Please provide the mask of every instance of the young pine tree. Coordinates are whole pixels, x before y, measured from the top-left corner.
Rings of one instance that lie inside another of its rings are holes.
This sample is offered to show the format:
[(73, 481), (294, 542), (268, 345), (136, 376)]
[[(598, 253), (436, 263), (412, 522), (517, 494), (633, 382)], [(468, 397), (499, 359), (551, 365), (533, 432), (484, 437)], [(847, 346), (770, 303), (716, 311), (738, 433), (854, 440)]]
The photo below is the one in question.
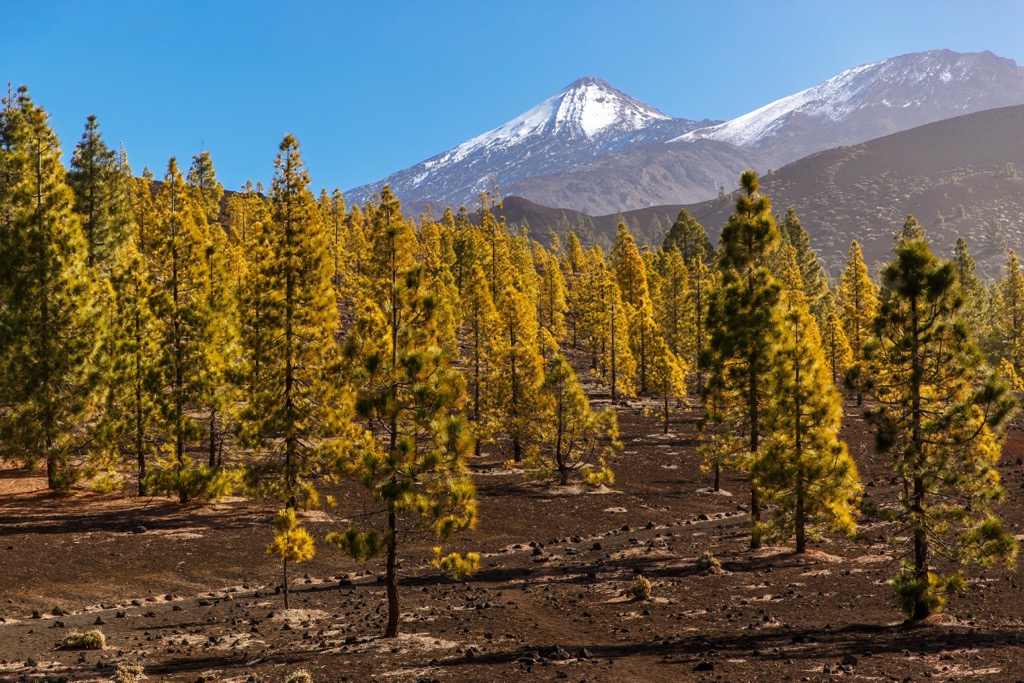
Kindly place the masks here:
[(876, 426), (876, 446), (889, 456), (894, 474), (903, 484), (897, 517), (911, 539), (911, 558), (893, 579), (900, 605), (912, 620), (923, 619), (943, 605), (942, 591), (962, 584), (959, 572), (939, 574), (940, 557), (962, 567), (971, 562), (987, 566), (998, 560), (1012, 565), (1017, 543), (993, 513), (993, 505), (1003, 494), (997, 469), (1002, 428), (1015, 407), (1004, 383), (986, 367), (966, 328), (957, 317), (962, 301), (957, 292), (954, 264), (941, 262), (932, 254), (926, 241), (920, 237), (900, 240), (895, 248), (895, 258), (882, 270), (883, 300), (873, 326), (873, 340), (863, 348), (863, 387), (877, 403), (867, 416)]
[(173, 156), (156, 197), (156, 222), (150, 273), (153, 279), (150, 307), (159, 324), (159, 353), (155, 360), (161, 383), (162, 430), (160, 449), (164, 456), (150, 475), (152, 490), (176, 493), (183, 504), (196, 495), (206, 495), (210, 472), (205, 468), (197, 466), (187, 451), (201, 438), (203, 427), (197, 418), (204, 391), (206, 354), (212, 312), (206, 292), (208, 285), (205, 257), (208, 235), (205, 222), (196, 222), (203, 215), (192, 206), (187, 187)]
[(465, 283), (462, 294), (463, 318), (463, 362), (469, 385), (468, 392), (470, 402), (469, 415), (474, 434), (474, 454), (480, 456), (482, 443), (489, 440), (496, 426), (494, 417), (487, 411), (487, 406), (494, 406), (496, 402), (491, 396), (492, 388), (491, 376), (499, 371), (492, 361), (498, 345), (498, 316), (483, 269), (479, 265), (475, 265)]
[(548, 363), (541, 391), (548, 401), (542, 427), (545, 432), (542, 445), (525, 464), (527, 469), (546, 477), (549, 472), (554, 475), (559, 485), (568, 485), (574, 474), (590, 485), (609, 483), (614, 479), (607, 461), (619, 446), (616, 413), (610, 408), (597, 412), (593, 411), (573, 369), (561, 353), (554, 355)]
[[(705, 425), (717, 425), (725, 428), (713, 432), (716, 443), (714, 460), (719, 461), (726, 457), (744, 470), (751, 471), (762, 456), (760, 450), (765, 431), (763, 421), (773, 398), (770, 379), (780, 336), (778, 313), (780, 287), (764, 262), (779, 239), (769, 199), (758, 191), (757, 175), (752, 171), (744, 171), (739, 178), (744, 192), (736, 201), (735, 210), (721, 231), (719, 264), (723, 284), (708, 307), (709, 346), (702, 360), (709, 377), (705, 397)], [(751, 476), (751, 548), (759, 548), (761, 543), (760, 511), (762, 498), (758, 481)]]
[(538, 330), (535, 307), (519, 287), (513, 285), (506, 288), (496, 302), (497, 326), (493, 356), (494, 372), (491, 377), (492, 413), (510, 441), (512, 460), (517, 463), (534, 456), (540, 442), (540, 426), (537, 416), (542, 413), (541, 385), (544, 378), (544, 366), (538, 342)]
[(775, 514), (767, 526), (769, 537), (782, 540), (795, 536), (797, 553), (805, 553), (809, 533), (817, 526), (848, 534), (853, 534), (856, 498), (860, 489), (856, 466), (838, 436), (842, 415), (841, 400), (822, 352), (818, 328), (801, 288), (784, 297), (781, 343), (775, 353), (771, 377), (773, 400), (764, 418), (770, 437), (762, 455), (753, 464), (752, 477), (775, 505)]
[[(455, 532), (473, 526), (476, 516), (475, 488), (465, 473), (465, 458), (472, 444), (472, 435), (461, 412), (466, 384), (441, 348), (436, 322), (437, 300), (427, 288), (422, 266), (411, 263), (416, 237), (395, 206), (386, 230), (376, 234), (377, 247), (390, 255), (387, 267), (375, 270), (380, 281), (370, 285), (384, 294), (381, 299), (365, 301), (345, 344), (344, 355), (357, 394), (354, 406), (374, 437), (351, 449), (338, 463), (342, 473), (364, 485), (374, 502), (384, 507), (383, 528), (350, 526), (345, 532), (332, 533), (327, 539), (348, 555), (360, 561), (385, 551), (388, 616), (385, 638), (398, 636), (400, 618), (398, 558), (399, 543), (410, 528), (420, 527), (443, 541)], [(477, 566), (476, 554), (442, 556), (437, 548), (436, 565), (462, 576)], [(411, 264), (400, 272), (401, 264)]]
[(277, 514), (274, 521), (274, 535), (273, 540), (267, 549), (267, 555), (275, 555), (282, 559), (283, 590), (284, 608), (289, 610), (289, 592), (288, 569), (289, 562), (298, 563), (311, 559), (315, 553), (315, 547), (313, 538), (305, 528), (298, 524), (295, 508), (286, 507)]
[[(839, 310), (839, 316), (843, 323), (845, 333), (852, 352), (854, 365), (862, 360), (862, 350), (870, 335), (872, 322), (877, 314), (879, 303), (878, 297), (879, 287), (870, 280), (859, 244), (854, 239), (850, 246), (846, 267), (842, 273), (835, 297)], [(857, 405), (862, 404), (862, 393), (857, 391)]]
[(241, 438), (245, 445), (269, 452), (272, 457), (250, 471), (257, 488), (285, 502), (288, 508), (315, 504), (318, 496), (311, 476), (321, 469), (344, 430), (346, 397), (336, 374), (337, 347), (334, 335), (338, 326), (329, 245), (301, 159), (298, 142), (292, 135), (286, 135), (279, 146), (270, 195), (273, 211), (269, 222), (257, 232), (247, 286), (243, 295), (243, 322), (241, 340), (243, 363), (242, 384), (247, 402), (241, 414)]

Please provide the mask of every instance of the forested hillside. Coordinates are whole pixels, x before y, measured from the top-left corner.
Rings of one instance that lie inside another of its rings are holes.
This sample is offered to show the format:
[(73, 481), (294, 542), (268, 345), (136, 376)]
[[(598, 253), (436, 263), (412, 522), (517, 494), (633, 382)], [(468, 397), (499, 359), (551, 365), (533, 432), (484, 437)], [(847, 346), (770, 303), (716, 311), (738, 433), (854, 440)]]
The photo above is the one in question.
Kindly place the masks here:
[[(925, 228), (911, 215), (892, 227), (893, 252), (878, 281), (871, 280), (857, 241), (833, 290), (795, 210), (776, 212), (753, 171), (746, 171), (717, 245), (685, 210), (678, 214), (659, 247), (640, 246), (622, 222), (609, 249), (584, 245), (577, 234), (535, 234), (504, 225), (499, 197), (482, 194), (479, 212), (445, 210), (409, 217), (386, 185), (370, 202), (347, 205), (339, 190), (314, 192), (296, 138), (286, 134), (273, 161), (273, 181), (264, 193), (250, 186), (225, 198), (209, 153), (198, 152), (184, 169), (173, 157), (159, 175), (131, 170), (126, 152), (111, 150), (91, 117), (66, 169), (45, 111), (21, 88), (0, 115), (0, 362), (0, 454), (30, 467), (44, 462), (50, 488), (129, 486), (142, 495), (171, 496), (181, 504), (233, 493), (279, 501), (270, 552), (281, 559), (287, 606), (289, 566), (310, 559), (315, 545), (299, 513), (331, 506), (330, 487), (343, 480), (359, 490), (363, 506), (324, 539), (358, 561), (384, 558), (389, 638), (400, 631), (399, 571), (404, 542), (412, 531), (436, 539), (434, 566), (461, 579), (479, 567), (480, 556), (442, 547), (483, 515), (468, 464), (483, 452), (500, 455), (507, 466), (553, 486), (608, 486), (630, 460), (614, 458), (621, 448), (616, 405), (628, 397), (654, 398), (664, 432), (687, 394), (700, 403), (700, 456), (717, 483), (723, 470), (740, 472), (749, 484), (750, 547), (792, 541), (801, 555), (823, 534), (852, 535), (861, 512), (862, 481), (841, 434), (843, 393), (865, 403), (881, 455), (904, 490), (888, 512), (907, 532), (891, 540), (911, 549), (893, 580), (900, 605), (914, 621), (936, 612), (969, 563), (1013, 562), (1017, 543), (998, 518), (1000, 443), (1024, 369), (1024, 275), (1012, 250), (996, 282), (980, 282), (966, 241), (947, 262), (932, 254)], [(609, 393), (612, 407), (595, 409), (585, 383)]]

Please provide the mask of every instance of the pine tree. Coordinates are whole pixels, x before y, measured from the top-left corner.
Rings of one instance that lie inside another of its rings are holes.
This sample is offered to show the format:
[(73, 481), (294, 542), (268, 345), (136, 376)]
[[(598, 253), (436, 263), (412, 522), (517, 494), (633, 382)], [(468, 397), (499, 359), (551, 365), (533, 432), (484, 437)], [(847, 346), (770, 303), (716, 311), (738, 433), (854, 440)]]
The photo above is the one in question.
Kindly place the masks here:
[(997, 327), (991, 307), (991, 298), (988, 292), (975, 273), (976, 263), (970, 254), (967, 243), (962, 237), (958, 237), (955, 247), (953, 261), (956, 271), (959, 292), (964, 301), (961, 311), (961, 317), (974, 336), (979, 346), (994, 359), (998, 358), (996, 347)]
[[(854, 239), (850, 246), (846, 267), (841, 275), (839, 284), (835, 296), (845, 333), (853, 355), (854, 365), (861, 361), (863, 348), (869, 336), (871, 326), (878, 309), (878, 286), (870, 280), (859, 244)], [(857, 391), (857, 405), (862, 403), (862, 393)]]
[(114, 279), (115, 305), (110, 327), (122, 331), (114, 340), (116, 344), (106, 378), (110, 393), (108, 403), (114, 409), (105, 411), (100, 420), (100, 429), (105, 443), (116, 455), (125, 454), (134, 462), (139, 496), (149, 494), (149, 464), (155, 456), (153, 443), (159, 439), (161, 396), (161, 380), (156, 360), (159, 356), (159, 326), (150, 305), (152, 292), (148, 265), (133, 243), (126, 245), (125, 267)]
[(192, 201), (192, 206), (202, 212), (202, 218), (197, 218), (197, 222), (206, 222), (211, 223), (218, 222), (220, 211), (220, 202), (223, 195), (223, 186), (217, 181), (211, 157), (209, 151), (202, 151), (192, 157), (192, 163), (188, 171), (186, 179)]
[[(475, 488), (465, 473), (465, 457), (471, 445), (471, 434), (460, 411), (466, 389), (461, 375), (453, 369), (440, 346), (436, 324), (437, 299), (427, 288), (423, 267), (412, 262), (416, 240), (395, 201), (391, 206), (392, 212), (375, 236), (377, 254), (390, 254), (385, 268), (378, 262), (375, 275), (382, 280), (370, 285), (383, 296), (365, 301), (345, 345), (345, 356), (357, 393), (355, 404), (357, 414), (365, 420), (375, 439), (356, 448), (340, 462), (344, 473), (360, 482), (385, 509), (384, 531), (350, 526), (346, 532), (331, 534), (327, 539), (355, 559), (365, 559), (385, 550), (388, 617), (385, 638), (399, 635), (398, 546), (405, 526), (419, 524), (443, 540), (456, 531), (473, 526), (476, 516)], [(438, 556), (435, 562), (461, 575), (471, 570), (479, 560), (474, 554)]]
[(438, 300), (437, 323), (442, 345), (450, 358), (457, 354), (456, 329), (461, 322), (462, 306), (459, 299), (459, 292), (450, 266), (452, 254), (446, 253), (440, 225), (428, 217), (424, 217), (420, 225), (418, 262), (423, 264), (430, 289), (435, 292)]
[(595, 485), (612, 482), (613, 476), (607, 462), (619, 446), (616, 413), (610, 408), (597, 412), (593, 411), (573, 369), (561, 353), (554, 355), (547, 366), (541, 392), (547, 399), (548, 416), (543, 420), (544, 444), (525, 465), (529, 469), (546, 476), (550, 472), (556, 477), (559, 485), (568, 485), (575, 472), (588, 484)]
[(548, 355), (557, 348), (566, 334), (565, 318), (566, 302), (566, 293), (565, 282), (558, 257), (552, 253), (545, 253), (542, 257), (542, 271), (539, 285), (538, 310), (538, 318), (541, 334), (544, 338), (541, 343), (542, 348), (548, 349)]
[[(795, 535), (797, 553), (805, 553), (808, 534), (813, 527), (820, 526), (850, 535), (854, 531), (855, 500), (860, 488), (855, 464), (838, 436), (842, 415), (841, 401), (822, 351), (817, 324), (810, 311), (802, 287), (787, 292), (782, 319), (783, 337), (774, 357), (771, 380), (773, 399), (764, 418), (770, 437), (762, 455), (752, 464), (752, 477), (775, 505), (775, 515), (767, 526), (769, 537), (783, 540)], [(790, 266), (796, 267), (794, 249)]]
[[(741, 467), (750, 471), (761, 457), (760, 448), (764, 432), (763, 417), (772, 399), (769, 378), (777, 349), (779, 333), (778, 308), (780, 287), (763, 262), (778, 241), (778, 233), (770, 211), (770, 200), (759, 192), (757, 176), (753, 171), (744, 171), (739, 178), (744, 192), (736, 201), (735, 210), (723, 228), (719, 245), (722, 286), (710, 304), (708, 313), (709, 345), (702, 362), (709, 374), (705, 403), (706, 420), (727, 426), (728, 432), (716, 432), (718, 459), (727, 454)], [(761, 547), (760, 511), (761, 495), (757, 481), (751, 478), (751, 548)]]
[(22, 86), (13, 101), (5, 98), (0, 116), (0, 199), (3, 227), (0, 245), (5, 255), (5, 268), (0, 283), (0, 363), (5, 381), (0, 397), (5, 408), (0, 415), (0, 432), (3, 456), (33, 464), (38, 458), (46, 461), (48, 486), (52, 489), (68, 488), (75, 480), (73, 457), (85, 442), (87, 426), (93, 414), (95, 385), (94, 365), (99, 335), (94, 283), (86, 268), (88, 247), (73, 208), (74, 196), (68, 185), (56, 135), (49, 126), (47, 113), (33, 102)]
[(157, 367), (162, 384), (162, 432), (166, 440), (161, 446), (169, 455), (150, 476), (153, 490), (177, 493), (181, 503), (206, 492), (210, 472), (197, 467), (186, 451), (202, 436), (203, 428), (197, 419), (204, 390), (205, 368), (211, 314), (207, 292), (208, 285), (205, 252), (208, 240), (205, 222), (197, 223), (203, 214), (192, 206), (187, 187), (172, 156), (156, 198), (157, 223), (154, 229), (151, 275), (153, 284), (150, 306), (160, 325)]
[(345, 395), (336, 376), (337, 349), (334, 334), (338, 326), (328, 239), (312, 196), (296, 138), (287, 134), (280, 143), (270, 195), (273, 210), (270, 222), (260, 231), (242, 307), (244, 319), (241, 336), (244, 364), (244, 385), (247, 402), (241, 416), (243, 444), (274, 452), (275, 458), (251, 470), (260, 490), (273, 494), (290, 508), (315, 504), (318, 497), (311, 476), (320, 470), (343, 434)]
[(463, 361), (469, 381), (468, 393), (471, 398), (470, 417), (474, 431), (474, 454), (480, 456), (482, 442), (489, 440), (496, 426), (494, 418), (485, 407), (495, 405), (497, 400), (491, 397), (491, 377), (500, 370), (494, 366), (493, 359), (497, 346), (498, 316), (483, 269), (476, 264), (462, 292), (463, 318), (465, 332)]
[(779, 226), (780, 235), (783, 240), (794, 248), (796, 261), (800, 273), (807, 302), (812, 313), (820, 319), (822, 302), (829, 293), (828, 279), (817, 255), (811, 246), (809, 236), (796, 214), (794, 207), (789, 206), (783, 219)]
[(693, 293), (690, 288), (691, 280), (690, 272), (685, 265), (678, 249), (673, 247), (662, 253), (659, 266), (661, 273), (661, 304), (655, 308), (656, 322), (664, 337), (670, 351), (678, 357), (694, 365), (696, 361), (696, 335)]
[(905, 564), (894, 579), (898, 600), (911, 620), (924, 619), (943, 604), (942, 591), (962, 584), (959, 573), (939, 575), (936, 558), (945, 557), (962, 567), (971, 561), (986, 566), (998, 560), (1012, 565), (1017, 544), (992, 511), (992, 504), (1002, 496), (997, 468), (1002, 427), (1015, 408), (1004, 383), (987, 369), (965, 326), (956, 318), (963, 300), (957, 294), (955, 266), (936, 259), (922, 237), (900, 240), (895, 248), (895, 258), (882, 271), (883, 301), (873, 325), (873, 339), (864, 349), (864, 388), (877, 401), (868, 418), (876, 427), (876, 447), (891, 458), (892, 471), (903, 484), (897, 517), (912, 539), (912, 560)]
[(585, 298), (585, 293), (580, 286), (586, 265), (586, 259), (579, 240), (575, 233), (569, 232), (566, 241), (566, 247), (563, 259), (563, 270), (566, 282), (566, 297), (567, 311), (566, 315), (571, 329), (571, 345), (575, 350), (579, 342), (579, 317), (581, 310), (581, 303)]
[(540, 441), (539, 424), (536, 416), (542, 412), (540, 391), (544, 376), (543, 361), (539, 348), (535, 307), (519, 286), (511, 285), (502, 292), (496, 303), (498, 323), (493, 358), (495, 372), (492, 378), (492, 397), (494, 414), (510, 440), (513, 461), (517, 463), (534, 455)]
[(87, 265), (109, 277), (112, 266), (111, 260), (128, 237), (128, 225), (124, 174), (119, 165), (118, 155), (106, 145), (100, 134), (96, 116), (90, 115), (87, 120), (85, 131), (73, 153), (67, 179), (75, 195), (74, 209), (79, 216), (87, 246)]
[(830, 294), (825, 300), (822, 312), (822, 321), (820, 325), (822, 344), (833, 382), (838, 387), (853, 363), (853, 353), (831, 296)]
[(616, 279), (624, 306), (622, 311), (626, 319), (629, 330), (629, 345), (636, 362), (640, 392), (646, 392), (648, 388), (653, 338), (659, 334), (653, 315), (654, 311), (648, 283), (647, 267), (632, 237), (624, 223), (618, 223), (615, 246), (612, 253)]
[(657, 393), (661, 395), (663, 403), (663, 431), (666, 435), (669, 431), (670, 405), (670, 400), (682, 398), (686, 392), (686, 377), (688, 373), (688, 367), (683, 360), (673, 353), (664, 339), (659, 335), (653, 340), (651, 356), (651, 385)]
[(315, 545), (312, 537), (306, 529), (298, 524), (295, 508), (286, 507), (277, 514), (274, 521), (274, 539), (267, 549), (267, 555), (276, 555), (282, 559), (284, 609), (289, 609), (289, 595), (288, 566), (289, 562), (298, 563), (311, 559), (315, 553)]
[(1024, 373), (1024, 303), (1024, 275), (1015, 252), (1010, 249), (1004, 269), (1004, 273), (997, 285), (998, 301), (998, 312), (995, 316), (997, 354), (1011, 362), (1018, 374)]
[(692, 270), (697, 260), (703, 261), (713, 252), (713, 248), (706, 235), (704, 227), (685, 209), (681, 209), (675, 221), (670, 228), (664, 238), (663, 247), (667, 253), (673, 247), (677, 248), (687, 268)]
[(635, 392), (635, 380), (636, 362), (630, 347), (630, 337), (626, 312), (614, 274), (607, 268), (601, 248), (595, 246), (587, 251), (587, 265), (580, 285), (585, 297), (580, 301), (579, 321), (581, 338), (591, 354), (592, 368), (609, 386), (613, 400), (617, 400), (620, 396), (632, 396)]
[(895, 249), (902, 243), (921, 239), (925, 239), (925, 232), (924, 228), (913, 215), (908, 214), (906, 217), (901, 229), (894, 234)]

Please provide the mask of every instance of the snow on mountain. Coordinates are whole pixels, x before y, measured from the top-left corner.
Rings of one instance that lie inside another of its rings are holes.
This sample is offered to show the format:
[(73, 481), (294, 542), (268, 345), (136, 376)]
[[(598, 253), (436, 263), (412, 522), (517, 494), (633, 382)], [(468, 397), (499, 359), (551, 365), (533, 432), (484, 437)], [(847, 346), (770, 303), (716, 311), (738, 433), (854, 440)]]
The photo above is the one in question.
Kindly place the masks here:
[(583, 77), (509, 122), (380, 181), (345, 192), (349, 201), (362, 203), (387, 183), (402, 201), (421, 208), (425, 203), (474, 206), (478, 195), (496, 183), (502, 196), (517, 194), (540, 204), (609, 213), (647, 206), (698, 201), (716, 196), (720, 187), (734, 188), (738, 173), (746, 167), (764, 171), (830, 148), (854, 144), (969, 113), (1024, 103), (1024, 70), (1011, 60), (986, 52), (960, 54), (945, 49), (900, 56), (849, 69), (819, 84), (724, 123), (673, 118), (595, 78)]
[(673, 118), (631, 97), (598, 78), (584, 77), (505, 124), (468, 140), (449, 150), (370, 185), (353, 189), (346, 193), (354, 201), (361, 201), (387, 183), (403, 201), (415, 203), (434, 202), (457, 205), (473, 203), (480, 192), (490, 188), (494, 180), (506, 195), (517, 180), (573, 170), (600, 156), (623, 151), (647, 143), (667, 140), (706, 123)]
[(961, 54), (947, 50), (934, 50), (895, 57), (849, 69), (817, 85), (769, 104), (725, 123), (692, 131), (680, 136), (679, 141), (714, 139), (743, 147), (780, 152), (784, 163), (830, 147), (854, 144), (935, 121), (977, 111), (1024, 103), (1024, 71), (1011, 60), (1000, 58), (989, 52)]

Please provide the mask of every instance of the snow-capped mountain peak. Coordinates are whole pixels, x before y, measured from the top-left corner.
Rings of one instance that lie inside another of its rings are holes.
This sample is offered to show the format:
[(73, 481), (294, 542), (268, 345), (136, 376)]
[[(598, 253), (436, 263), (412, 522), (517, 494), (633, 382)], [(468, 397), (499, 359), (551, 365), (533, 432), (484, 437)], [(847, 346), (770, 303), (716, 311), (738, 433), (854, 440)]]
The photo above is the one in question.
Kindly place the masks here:
[(481, 149), (496, 150), (523, 143), (530, 138), (555, 137), (572, 140), (589, 139), (614, 132), (619, 133), (641, 130), (654, 122), (670, 120), (669, 116), (619, 91), (603, 80), (588, 76), (577, 80), (556, 94), (499, 127), (470, 139), (434, 159), (434, 167), (458, 161)]
[[(1011, 60), (998, 57), (989, 52), (960, 54), (949, 50), (933, 50), (895, 57), (849, 69), (817, 85), (773, 102), (730, 121), (684, 134), (678, 140), (714, 139), (743, 147), (770, 149), (790, 144), (793, 133), (807, 134), (809, 122), (835, 131), (842, 128), (837, 144), (853, 144), (887, 133), (974, 111), (1019, 102), (1019, 91), (1006, 93), (1006, 103), (999, 101), (999, 92), (993, 92), (992, 83), (996, 73), (1020, 83), (1024, 77), (1024, 72)], [(862, 119), (870, 118), (877, 125), (865, 128)], [(893, 122), (888, 131), (883, 124)]]
[(372, 185), (351, 190), (352, 201), (360, 201), (384, 183), (409, 202), (440, 198), (455, 203), (470, 203), (497, 178), (503, 187), (517, 179), (565, 171), (604, 155), (615, 153), (650, 142), (662, 142), (707, 123), (673, 118), (615, 88), (604, 80), (588, 76), (579, 79), (525, 112), (498, 127), (474, 137), (444, 152)]

